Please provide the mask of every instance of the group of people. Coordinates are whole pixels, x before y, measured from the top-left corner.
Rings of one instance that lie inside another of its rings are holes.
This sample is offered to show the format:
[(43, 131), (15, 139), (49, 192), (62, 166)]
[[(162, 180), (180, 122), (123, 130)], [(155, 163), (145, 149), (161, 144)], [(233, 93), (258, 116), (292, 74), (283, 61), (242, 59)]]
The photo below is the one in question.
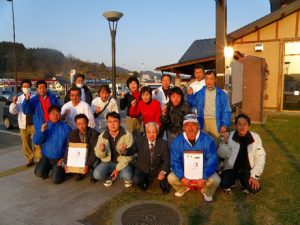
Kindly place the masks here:
[[(235, 119), (236, 129), (230, 132), (231, 116), (229, 100), (227, 94), (216, 86), (216, 73), (212, 71), (205, 71), (201, 65), (195, 65), (194, 70), (195, 80), (188, 88), (186, 97), (180, 87), (171, 87), (172, 77), (168, 74), (164, 74), (161, 78), (161, 87), (153, 90), (146, 86), (141, 88), (137, 77), (129, 77), (126, 83), (129, 91), (121, 94), (119, 107), (116, 100), (110, 96), (110, 88), (106, 85), (100, 85), (98, 92), (98, 97), (94, 98), (91, 92), (84, 84), (85, 75), (79, 74), (74, 75), (74, 82), (66, 96), (62, 106), (54, 95), (47, 91), (47, 83), (41, 80), (36, 83), (37, 94), (32, 96), (30, 90), (32, 83), (28, 80), (23, 80), (21, 86), (23, 94), (19, 96), (15, 96), (10, 106), (10, 112), (18, 115), (19, 124), (24, 154), (27, 160), (27, 166), (31, 166), (37, 163), (34, 172), (36, 176), (46, 179), (51, 173), (52, 182), (57, 184), (63, 182), (70, 173), (70, 169), (68, 165), (68, 149), (69, 143), (85, 143), (87, 147), (87, 159), (83, 172), (73, 174), (75, 180), (81, 180), (90, 173), (92, 183), (102, 179), (104, 186), (109, 187), (119, 177), (123, 178), (126, 189), (134, 185), (143, 190), (147, 190), (156, 179), (163, 193), (169, 193), (172, 186), (175, 190), (175, 196), (181, 197), (188, 191), (192, 189), (200, 190), (204, 197), (205, 201), (212, 201), (214, 193), (219, 186), (229, 193), (236, 184), (236, 180), (240, 181), (241, 186), (245, 192), (255, 193), (261, 189), (259, 180), (264, 168), (266, 154), (262, 145), (259, 135), (249, 130), (251, 122), (249, 116), (240, 113)], [(200, 179), (188, 179), (185, 175), (185, 164), (184, 155), (186, 151), (202, 152), (203, 156), (203, 172)], [(118, 107), (122, 110), (127, 110), (127, 115), (125, 119), (125, 126), (122, 126)], [(218, 166), (222, 165), (221, 171)]]

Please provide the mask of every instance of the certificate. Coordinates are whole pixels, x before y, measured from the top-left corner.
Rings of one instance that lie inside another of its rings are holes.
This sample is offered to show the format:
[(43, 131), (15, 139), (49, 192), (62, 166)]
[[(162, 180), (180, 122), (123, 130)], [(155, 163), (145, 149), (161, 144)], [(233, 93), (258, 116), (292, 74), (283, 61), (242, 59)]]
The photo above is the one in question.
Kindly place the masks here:
[(184, 177), (190, 180), (195, 180), (202, 179), (203, 177), (203, 151), (199, 150), (195, 151), (184, 151)]
[(67, 164), (69, 173), (83, 173), (87, 158), (87, 144), (85, 143), (69, 143), (68, 150)]

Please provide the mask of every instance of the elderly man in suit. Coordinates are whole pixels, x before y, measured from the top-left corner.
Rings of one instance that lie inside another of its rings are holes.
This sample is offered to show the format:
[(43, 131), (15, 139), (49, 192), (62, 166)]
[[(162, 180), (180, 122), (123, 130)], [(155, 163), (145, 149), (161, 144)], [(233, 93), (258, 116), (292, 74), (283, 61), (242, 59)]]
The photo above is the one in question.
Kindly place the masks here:
[(133, 183), (142, 190), (146, 190), (156, 178), (160, 181), (160, 186), (163, 192), (164, 193), (168, 193), (170, 189), (167, 179), (166, 179), (170, 169), (169, 151), (168, 147), (167, 142), (161, 139), (157, 138), (159, 133), (159, 125), (155, 122), (148, 122), (145, 126), (145, 132), (146, 136), (142, 136), (137, 139), (137, 146), (138, 144), (137, 153), (138, 157), (135, 164), (135, 168), (133, 178)]

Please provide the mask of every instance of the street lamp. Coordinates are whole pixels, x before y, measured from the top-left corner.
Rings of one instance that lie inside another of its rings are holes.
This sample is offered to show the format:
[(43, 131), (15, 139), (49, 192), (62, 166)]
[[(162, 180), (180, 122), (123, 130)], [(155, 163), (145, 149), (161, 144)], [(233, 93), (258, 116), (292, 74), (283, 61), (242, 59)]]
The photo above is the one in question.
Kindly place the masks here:
[(113, 97), (116, 98), (116, 74), (115, 55), (115, 42), (117, 26), (118, 20), (124, 15), (120, 12), (112, 11), (106, 11), (108, 12), (104, 12), (103, 15), (108, 21), (111, 35), (112, 43), (112, 81)]
[(6, 0), (10, 2), (11, 2), (12, 8), (12, 12), (13, 28), (13, 37), (14, 45), (13, 43), (14, 53), (14, 58), (15, 80), (15, 87), (16, 89), (15, 91), (17, 94), (18, 90), (18, 83), (17, 79), (18, 81), (17, 70), (17, 66), (16, 51), (15, 35), (15, 26), (14, 11), (13, 0)]

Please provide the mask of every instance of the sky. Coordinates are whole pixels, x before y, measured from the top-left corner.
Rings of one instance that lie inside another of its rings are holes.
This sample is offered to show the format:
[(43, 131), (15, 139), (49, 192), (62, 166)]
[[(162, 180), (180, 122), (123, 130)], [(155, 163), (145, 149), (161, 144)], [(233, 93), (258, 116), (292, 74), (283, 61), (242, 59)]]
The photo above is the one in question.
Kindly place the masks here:
[[(82, 60), (100, 63), (104, 62), (106, 66), (111, 66), (111, 38), (107, 21), (102, 14), (106, 11), (121, 11), (124, 15), (118, 23), (116, 39), (116, 64), (129, 70), (136, 71), (147, 70), (154, 71), (156, 67), (176, 63), (195, 40), (215, 37), (215, 0), (37, 0), (14, 0), (16, 36), (16, 42), (22, 43), (28, 48), (44, 47), (58, 50), (66, 55), (71, 55)], [(270, 5), (268, 0), (227, 0), (227, 32), (231, 32), (270, 13)], [(0, 0), (0, 41), (13, 41), (11, 3), (6, 0)]]

